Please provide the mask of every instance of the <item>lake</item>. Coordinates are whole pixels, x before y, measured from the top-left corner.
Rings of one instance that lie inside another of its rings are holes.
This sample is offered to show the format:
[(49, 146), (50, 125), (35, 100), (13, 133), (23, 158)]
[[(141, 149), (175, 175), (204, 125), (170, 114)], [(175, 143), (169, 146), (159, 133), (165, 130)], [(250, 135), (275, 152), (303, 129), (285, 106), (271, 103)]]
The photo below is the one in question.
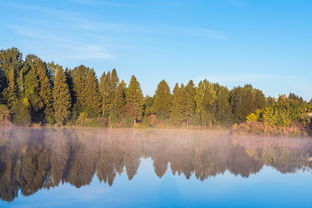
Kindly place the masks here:
[(74, 129), (66, 128), (62, 129), (44, 128), (11, 127), (0, 129), (0, 208), (13, 207), (47, 208), (62, 207), (70, 208), (85, 207), (266, 207), (312, 207), (312, 199), (310, 191), (312, 187), (312, 140), (301, 138), (277, 138), (246, 136), (232, 136), (226, 131), (124, 129)]

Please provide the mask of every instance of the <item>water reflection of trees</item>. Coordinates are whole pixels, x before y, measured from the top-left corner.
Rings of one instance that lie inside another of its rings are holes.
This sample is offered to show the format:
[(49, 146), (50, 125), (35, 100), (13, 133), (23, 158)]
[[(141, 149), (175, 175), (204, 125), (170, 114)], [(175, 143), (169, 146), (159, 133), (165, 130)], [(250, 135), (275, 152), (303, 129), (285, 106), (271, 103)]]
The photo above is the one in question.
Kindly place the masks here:
[(2, 200), (11, 201), (18, 195), (19, 191), (24, 195), (30, 195), (42, 188), (51, 188), (66, 182), (76, 187), (80, 187), (89, 184), (95, 174), (101, 182), (112, 185), (116, 177), (126, 171), (129, 181), (135, 176), (140, 164), (140, 158), (151, 157), (156, 176), (161, 177), (170, 169), (173, 174), (184, 175), (188, 180), (192, 175), (202, 181), (209, 177), (229, 171), (233, 174), (245, 177), (258, 172), (264, 165), (271, 166), (282, 173), (294, 172), (299, 169), (309, 169), (311, 165), (307, 162), (311, 154), (312, 142), (308, 140), (271, 138), (232, 138), (221, 132), (212, 133), (199, 131), (138, 130), (135, 135), (130, 129), (81, 130), (65, 129), (43, 129), (15, 128), (0, 131), (0, 196)]

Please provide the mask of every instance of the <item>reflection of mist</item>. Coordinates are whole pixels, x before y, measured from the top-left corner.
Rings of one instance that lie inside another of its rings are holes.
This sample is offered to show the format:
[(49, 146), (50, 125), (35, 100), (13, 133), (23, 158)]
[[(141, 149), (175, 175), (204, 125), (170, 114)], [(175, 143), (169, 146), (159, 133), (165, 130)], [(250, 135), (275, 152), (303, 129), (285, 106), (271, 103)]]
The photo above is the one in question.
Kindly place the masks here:
[(311, 153), (312, 142), (305, 139), (267, 138), (242, 138), (232, 137), (225, 132), (219, 131), (214, 132), (182, 130), (146, 130), (136, 129), (134, 134), (132, 129), (61, 129), (45, 128), (37, 129), (18, 127), (0, 130), (0, 198), (9, 202), (16, 197), (19, 191), (24, 195), (30, 195), (42, 188), (51, 188), (66, 182), (76, 187), (80, 187), (89, 184), (95, 176), (102, 182), (112, 185), (116, 177), (126, 172), (129, 180), (133, 179), (137, 173), (142, 158), (151, 158), (155, 174), (160, 178), (168, 171), (172, 171), (173, 174), (184, 175), (187, 180), (193, 175), (199, 180), (204, 180), (209, 177), (229, 171), (233, 174), (247, 177), (251, 174), (259, 172), (264, 165), (274, 167), (282, 173), (294, 172), (299, 169), (310, 169), (311, 164), (307, 161)]

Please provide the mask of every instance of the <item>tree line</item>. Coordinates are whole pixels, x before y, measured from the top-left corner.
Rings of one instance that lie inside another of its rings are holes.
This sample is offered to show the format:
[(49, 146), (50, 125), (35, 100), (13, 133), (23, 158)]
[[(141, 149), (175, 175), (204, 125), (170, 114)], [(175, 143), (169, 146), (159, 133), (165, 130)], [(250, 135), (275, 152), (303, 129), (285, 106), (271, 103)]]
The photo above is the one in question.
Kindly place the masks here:
[(196, 84), (191, 80), (186, 85), (177, 83), (172, 90), (165, 80), (160, 81), (153, 96), (144, 96), (139, 82), (135, 76), (131, 77), (129, 84), (119, 78), (115, 69), (103, 73), (98, 79), (93, 69), (82, 65), (71, 69), (65, 68), (53, 62), (48, 64), (35, 55), (28, 55), (24, 58), (21, 52), (16, 47), (0, 51), (0, 117), (3, 122), (7, 120), (16, 124), (28, 124), (32, 123), (66, 125), (95, 125), (121, 127), (129, 127), (135, 125), (139, 125), (151, 127), (156, 126), (199, 126), (203, 127), (222, 126), (245, 122), (247, 116), (276, 102), (274, 98), (266, 97), (262, 91), (254, 88), (250, 85), (230, 89), (217, 83), (212, 83), (205, 79)]

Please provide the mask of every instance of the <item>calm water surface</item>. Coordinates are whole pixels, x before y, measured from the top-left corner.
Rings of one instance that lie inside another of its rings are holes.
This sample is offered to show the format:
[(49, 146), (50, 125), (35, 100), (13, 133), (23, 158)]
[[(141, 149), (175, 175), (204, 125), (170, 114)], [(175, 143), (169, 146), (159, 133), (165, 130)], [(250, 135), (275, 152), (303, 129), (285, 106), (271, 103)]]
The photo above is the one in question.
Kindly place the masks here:
[(76, 208), (81, 207), (312, 207), (311, 191), (312, 187), (312, 149), (312, 140), (306, 139), (239, 137), (230, 136), (227, 132), (192, 131), (182, 130), (151, 130), (111, 129), (46, 129), (18, 128), (12, 128), (0, 129), (0, 207), (25, 207), (29, 208), (56, 207)]

